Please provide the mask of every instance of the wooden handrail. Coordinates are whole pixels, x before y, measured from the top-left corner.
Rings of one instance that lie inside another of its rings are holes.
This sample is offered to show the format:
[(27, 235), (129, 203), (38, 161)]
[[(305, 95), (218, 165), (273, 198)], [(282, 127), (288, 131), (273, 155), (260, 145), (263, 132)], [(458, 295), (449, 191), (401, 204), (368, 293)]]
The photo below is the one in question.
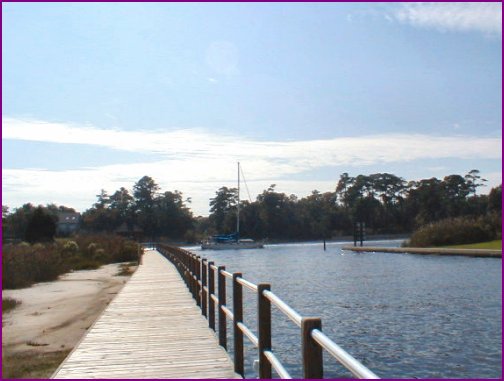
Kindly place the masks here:
[(237, 280), (240, 284), (244, 286), (250, 290), (254, 292), (257, 292), (258, 288), (257, 285), (254, 284), (240, 277)]
[(228, 318), (232, 321), (234, 321), (234, 315), (232, 311), (228, 308), (225, 306), (221, 306), (221, 309)]
[(292, 378), (285, 368), (283, 366), (274, 353), (270, 351), (265, 351), (264, 354), (275, 370), (279, 376), (283, 379), (292, 379)]
[(229, 272), (223, 270), (222, 272), (221, 270), (222, 275), (229, 279), (233, 279), (233, 274)]
[(258, 347), (258, 338), (242, 323), (238, 323), (238, 326), (241, 331), (245, 334), (256, 348)]
[(301, 327), (302, 319), (301, 315), (300, 315), (294, 310), (290, 307), (277, 296), (273, 293), (270, 291), (266, 290), (263, 292), (265, 297), (271, 301), (275, 306), (295, 323), (300, 327)]
[[(158, 244), (155, 248), (175, 265), (187, 285), (203, 314), (208, 320), (210, 328), (216, 331), (215, 308), (217, 304), (219, 345), (227, 350), (227, 318), (233, 322), (234, 359), (235, 372), (244, 377), (244, 351), (243, 340), (244, 334), (258, 350), (259, 356), (259, 379), (272, 379), (272, 368), (282, 378), (292, 378), (271, 349), (271, 304), (277, 308), (301, 329), (301, 340), (304, 378), (323, 378), (323, 350), (325, 350), (356, 377), (373, 379), (380, 378), (346, 352), (323, 333), (321, 319), (317, 317), (303, 317), (272, 292), (269, 284), (255, 284), (244, 279), (241, 273), (231, 273), (225, 270), (225, 266), (217, 266), (213, 262), (180, 248)], [(243, 323), (243, 287), (257, 294), (257, 309), (258, 337)], [(226, 306), (226, 279), (232, 280), (232, 311)]]
[(311, 333), (312, 338), (322, 347), (326, 350), (335, 358), (348, 369), (349, 369), (354, 376), (361, 379), (378, 379), (379, 377), (361, 364), (354, 358), (335, 343), (323, 333), (319, 329), (314, 329)]

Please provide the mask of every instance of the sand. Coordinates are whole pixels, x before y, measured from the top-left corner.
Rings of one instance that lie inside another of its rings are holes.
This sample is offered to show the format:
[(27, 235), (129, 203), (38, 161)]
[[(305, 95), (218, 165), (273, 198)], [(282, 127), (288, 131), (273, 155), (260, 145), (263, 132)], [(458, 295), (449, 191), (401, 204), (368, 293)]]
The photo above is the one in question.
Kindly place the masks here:
[(22, 302), (16, 308), (2, 317), (2, 346), (3, 358), (30, 353), (38, 353), (42, 355), (52, 352), (70, 350), (78, 343), (89, 328), (128, 280), (129, 276), (117, 276), (119, 264), (110, 264), (95, 270), (78, 271), (63, 275), (56, 281), (36, 284), (29, 288), (16, 290), (2, 290), (2, 298), (9, 297)]

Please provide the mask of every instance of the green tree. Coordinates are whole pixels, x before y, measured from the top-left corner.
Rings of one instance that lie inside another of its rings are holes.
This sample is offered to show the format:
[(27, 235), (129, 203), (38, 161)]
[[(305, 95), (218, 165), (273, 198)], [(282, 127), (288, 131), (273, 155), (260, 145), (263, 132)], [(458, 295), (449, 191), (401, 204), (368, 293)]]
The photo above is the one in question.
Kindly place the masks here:
[(158, 225), (155, 216), (155, 211), (154, 211), (156, 195), (160, 188), (150, 176), (143, 176), (133, 187), (133, 194), (135, 202), (135, 211), (137, 215), (137, 219), (138, 223), (142, 228), (147, 236), (153, 239), (158, 233)]
[(110, 196), (110, 201), (109, 208), (113, 216), (112, 218), (117, 221), (115, 223), (116, 227), (124, 223), (133, 224), (135, 221), (134, 198), (130, 194), (128, 190), (122, 187)]
[(9, 207), (5, 205), (2, 205), (2, 237), (6, 237), (9, 230), (8, 225), (8, 217), (10, 213), (9, 211)]
[(502, 213), (502, 184), (497, 187), (493, 188), (492, 188), (488, 196), (488, 211), (492, 212), (496, 212), (500, 214)]
[(408, 211), (416, 226), (421, 226), (431, 222), (437, 221), (447, 216), (444, 201), (444, 191), (442, 181), (436, 178), (432, 178), (430, 179), (424, 179), (417, 182), (411, 182), (408, 194)]
[(230, 233), (236, 231), (236, 211), (238, 199), (238, 192), (236, 188), (221, 187), (216, 193), (215, 197), (210, 200), (210, 214), (209, 219), (216, 232), (221, 233)]
[(56, 223), (55, 218), (48, 213), (40, 206), (35, 209), (33, 214), (30, 218), (28, 222), (25, 236), (25, 240), (30, 243), (43, 242), (53, 242), (56, 231)]
[(101, 208), (105, 208), (109, 205), (110, 201), (109, 196), (106, 191), (107, 190), (101, 189), (100, 194), (96, 196), (98, 200), (97, 201), (94, 205), (94, 207), (98, 209)]
[(269, 185), (271, 186), (256, 198), (259, 204), (259, 215), (266, 231), (269, 237), (283, 238), (292, 238), (298, 230), (297, 227), (299, 219), (296, 213), (296, 204), (293, 198), (289, 197), (284, 193), (280, 193), (275, 191), (276, 184)]
[(336, 193), (328, 192), (322, 194), (319, 191), (315, 190), (310, 195), (300, 200), (298, 205), (303, 219), (305, 221), (303, 225), (310, 230), (308, 231), (310, 238), (329, 238), (335, 225), (336, 209)]
[(188, 232), (194, 228), (194, 222), (192, 213), (186, 205), (186, 202), (190, 202), (190, 200), (183, 200), (183, 194), (176, 190), (173, 192), (166, 191), (156, 199), (156, 217), (159, 228), (159, 234), (174, 239), (183, 239)]
[(444, 195), (444, 204), (448, 216), (454, 217), (465, 214), (467, 204), (466, 201), (468, 196), (471, 192), (471, 185), (467, 182), (465, 178), (459, 175), (450, 175), (444, 177), (442, 184)]
[(474, 169), (470, 171), (463, 177), (465, 177), (469, 193), (469, 194), (476, 195), (477, 189), (478, 188), (486, 185), (484, 183), (488, 181), (480, 176), (480, 171), (476, 169)]
[(7, 235), (11, 238), (20, 239), (24, 239), (26, 234), (28, 223), (36, 208), (35, 206), (30, 203), (26, 203), (20, 207), (15, 209), (14, 212), (9, 214), (6, 219), (6, 223), (8, 230)]
[(96, 207), (96, 203), (95, 206), (85, 211), (82, 215), (82, 226), (85, 231), (96, 232), (112, 232), (118, 225), (117, 219), (113, 212), (109, 208), (105, 208), (100, 206)]
[(336, 192), (337, 198), (344, 207), (347, 208), (349, 207), (349, 203), (347, 191), (350, 186), (354, 184), (355, 178), (351, 177), (346, 172), (342, 174), (341, 174), (336, 188)]

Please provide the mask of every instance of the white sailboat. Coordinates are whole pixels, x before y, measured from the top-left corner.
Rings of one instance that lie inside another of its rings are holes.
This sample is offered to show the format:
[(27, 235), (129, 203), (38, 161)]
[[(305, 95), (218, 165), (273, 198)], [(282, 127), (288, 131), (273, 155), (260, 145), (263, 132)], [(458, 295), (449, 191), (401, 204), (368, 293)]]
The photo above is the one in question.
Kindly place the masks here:
[(251, 239), (241, 239), (239, 235), (240, 229), (240, 222), (239, 218), (240, 212), (240, 164), (238, 161), (238, 201), (237, 205), (236, 228), (236, 233), (224, 235), (215, 235), (209, 238), (201, 244), (201, 248), (204, 250), (226, 250), (249, 249), (254, 249), (263, 248), (264, 246), (262, 242), (257, 242)]

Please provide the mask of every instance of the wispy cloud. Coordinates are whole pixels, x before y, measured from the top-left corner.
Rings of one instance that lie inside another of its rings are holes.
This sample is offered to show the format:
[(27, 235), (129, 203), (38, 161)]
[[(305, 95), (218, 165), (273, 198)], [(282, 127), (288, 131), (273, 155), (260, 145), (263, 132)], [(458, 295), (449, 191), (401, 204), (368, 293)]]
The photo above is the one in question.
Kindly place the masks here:
[(326, 182), (290, 182), (291, 176), (326, 167), (354, 168), (379, 164), (407, 162), (425, 159), (501, 159), (501, 138), (490, 138), (470, 136), (433, 136), (417, 134), (395, 134), (288, 142), (262, 141), (233, 135), (217, 135), (203, 129), (164, 131), (128, 131), (70, 124), (8, 118), (3, 118), (2, 138), (65, 144), (84, 144), (125, 151), (148, 153), (158, 158), (156, 162), (114, 165), (86, 168), (84, 157), (82, 167), (65, 171), (55, 171), (50, 168), (28, 169), (15, 169), (3, 168), (3, 186), (4, 196), (9, 199), (38, 201), (37, 194), (42, 203), (51, 201), (62, 203), (73, 198), (67, 205), (75, 205), (75, 199), (85, 200), (88, 208), (94, 200), (93, 196), (102, 188), (112, 191), (122, 186), (130, 188), (134, 182), (144, 175), (152, 176), (166, 190), (179, 189), (194, 199), (193, 207), (200, 213), (206, 213), (209, 199), (220, 186), (234, 184), (235, 164), (239, 160), (245, 164), (247, 179), (253, 195), (260, 192), (271, 183), (289, 183), (293, 188), (283, 190), (288, 193), (320, 188)]
[(475, 157), (493, 159), (501, 157), (501, 138), (494, 138), (463, 136), (436, 136), (417, 134), (393, 134), (335, 138), (331, 139), (284, 142), (256, 140), (239, 136), (215, 134), (203, 129), (187, 129), (167, 131), (132, 131), (98, 128), (86, 125), (82, 126), (69, 124), (10, 118), (3, 118), (2, 138), (68, 144), (83, 144), (107, 147), (111, 149), (154, 154), (165, 160), (191, 161), (196, 160), (236, 160), (240, 158), (264, 163), (256, 176), (264, 176), (264, 172), (275, 175), (294, 173), (322, 166), (333, 165), (365, 165), (383, 162), (399, 162), (419, 159), (464, 158)]
[(455, 3), (439, 2), (420, 2), (418, 3), (402, 3), (392, 11), (392, 17), (401, 22), (418, 27), (431, 28), (445, 31), (476, 31), (491, 35), (502, 35), (502, 3), (478, 2), (459, 2)]

